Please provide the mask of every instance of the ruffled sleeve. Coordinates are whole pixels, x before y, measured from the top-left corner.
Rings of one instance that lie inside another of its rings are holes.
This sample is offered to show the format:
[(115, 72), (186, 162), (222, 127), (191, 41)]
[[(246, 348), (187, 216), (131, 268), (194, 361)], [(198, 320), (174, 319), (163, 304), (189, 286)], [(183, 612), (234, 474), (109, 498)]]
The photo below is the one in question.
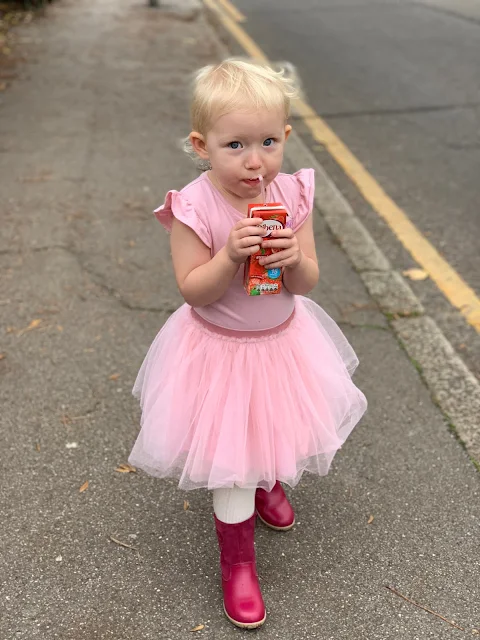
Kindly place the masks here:
[(308, 169), (302, 169), (293, 174), (298, 191), (298, 197), (297, 204), (293, 213), (293, 219), (291, 225), (294, 231), (297, 231), (303, 224), (312, 212), (314, 200), (315, 184), (314, 170), (310, 168)]
[(167, 232), (171, 232), (172, 224), (174, 217), (192, 229), (206, 246), (210, 248), (212, 244), (211, 237), (209, 230), (191, 202), (180, 192), (173, 190), (167, 193), (164, 204), (153, 211), (155, 215)]

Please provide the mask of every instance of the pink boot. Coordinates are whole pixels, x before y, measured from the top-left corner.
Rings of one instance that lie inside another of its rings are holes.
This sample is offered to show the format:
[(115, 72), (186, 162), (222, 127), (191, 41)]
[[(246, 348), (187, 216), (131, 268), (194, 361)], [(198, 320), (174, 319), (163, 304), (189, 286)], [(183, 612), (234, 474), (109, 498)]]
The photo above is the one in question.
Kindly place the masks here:
[(294, 512), (279, 481), (277, 481), (272, 490), (268, 492), (262, 489), (257, 489), (255, 499), (255, 504), (258, 516), (268, 526), (273, 529), (280, 531), (285, 531), (291, 529), (295, 523), (295, 517)]
[(222, 572), (222, 585), (224, 601), (224, 609), (227, 616), (232, 623), (239, 627), (251, 629), (261, 626), (264, 622), (266, 617), (265, 607), (259, 585), (256, 569), (254, 542), (254, 536), (256, 515), (254, 514), (248, 520), (234, 524), (228, 524), (221, 521), (215, 516), (215, 525), (221, 553), (220, 559)]

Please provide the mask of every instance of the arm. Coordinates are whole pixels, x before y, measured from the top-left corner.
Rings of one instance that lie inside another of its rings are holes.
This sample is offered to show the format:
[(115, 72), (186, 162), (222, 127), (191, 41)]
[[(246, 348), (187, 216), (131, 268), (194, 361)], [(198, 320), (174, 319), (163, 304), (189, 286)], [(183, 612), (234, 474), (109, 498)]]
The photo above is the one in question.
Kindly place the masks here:
[(264, 242), (263, 246), (276, 248), (278, 252), (259, 261), (270, 268), (284, 268), (283, 282), (287, 290), (294, 294), (303, 295), (312, 290), (318, 281), (319, 273), (313, 230), (313, 217), (311, 214), (295, 234), (292, 229), (283, 229), (272, 234), (273, 239)]
[(259, 219), (243, 219), (233, 228), (226, 245), (212, 258), (210, 250), (200, 239), (191, 228), (174, 218), (172, 225), (171, 242), (172, 259), (177, 283), (180, 291), (186, 302), (194, 307), (201, 307), (211, 304), (222, 297), (230, 285), (241, 263), (250, 255), (258, 250), (261, 238), (258, 234)]
[(302, 226), (297, 231), (295, 235), (299, 246), (300, 254), (300, 260), (297, 265), (289, 266), (285, 268), (283, 280), (286, 288), (293, 294), (304, 295), (308, 293), (314, 288), (318, 281), (319, 277), (319, 270), (316, 252), (313, 230), (313, 215), (310, 215)]

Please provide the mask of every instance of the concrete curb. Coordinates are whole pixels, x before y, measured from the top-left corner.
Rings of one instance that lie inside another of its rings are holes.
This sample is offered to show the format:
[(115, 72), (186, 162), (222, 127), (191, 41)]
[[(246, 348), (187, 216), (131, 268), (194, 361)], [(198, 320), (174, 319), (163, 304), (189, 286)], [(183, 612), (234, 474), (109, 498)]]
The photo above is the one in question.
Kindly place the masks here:
[[(286, 158), (295, 168), (312, 167), (316, 175), (316, 187), (315, 204), (320, 214), (356, 269), (369, 293), (389, 319), (395, 335), (417, 367), (435, 402), (449, 420), (452, 428), (476, 464), (480, 469), (480, 384), (464, 363), (431, 317), (427, 316), (421, 303), (400, 273), (392, 269), (390, 263), (334, 183), (305, 144), (296, 133), (292, 132), (286, 148)], [(238, 44), (223, 24), (217, 12), (204, 4), (207, 19), (228, 49), (236, 54), (240, 51)]]
[(322, 167), (300, 138), (292, 132), (288, 142), (286, 154), (288, 159), (295, 167), (306, 166), (314, 168), (316, 176), (316, 189), (315, 204), (330, 230), (339, 242), (360, 276), (370, 294), (390, 320), (392, 329), (409, 356), (415, 363), (432, 395), (434, 401), (448, 418), (456, 434), (478, 466), (480, 459), (480, 434), (478, 425), (480, 413), (480, 384), (464, 363), (431, 317), (427, 316), (421, 303), (400, 274), (391, 268), (389, 262), (361, 222), (355, 215), (351, 207)]

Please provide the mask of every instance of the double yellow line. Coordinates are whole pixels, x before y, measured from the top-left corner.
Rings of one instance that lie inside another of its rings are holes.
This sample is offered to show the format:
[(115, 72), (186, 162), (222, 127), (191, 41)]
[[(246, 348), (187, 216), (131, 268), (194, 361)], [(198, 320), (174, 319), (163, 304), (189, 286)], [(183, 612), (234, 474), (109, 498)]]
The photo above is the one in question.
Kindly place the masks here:
[[(334, 132), (316, 113), (312, 107), (302, 100), (296, 100), (295, 108), (316, 141), (325, 147), (376, 212), (388, 225), (414, 259), (432, 279), (452, 305), (460, 311), (470, 325), (480, 332), (480, 300), (474, 291), (439, 253), (414, 225), (403, 210), (393, 201), (349, 149)], [(205, 5), (215, 12), (223, 25), (251, 58), (268, 63), (266, 55), (240, 25), (247, 19), (229, 0), (204, 0)]]

